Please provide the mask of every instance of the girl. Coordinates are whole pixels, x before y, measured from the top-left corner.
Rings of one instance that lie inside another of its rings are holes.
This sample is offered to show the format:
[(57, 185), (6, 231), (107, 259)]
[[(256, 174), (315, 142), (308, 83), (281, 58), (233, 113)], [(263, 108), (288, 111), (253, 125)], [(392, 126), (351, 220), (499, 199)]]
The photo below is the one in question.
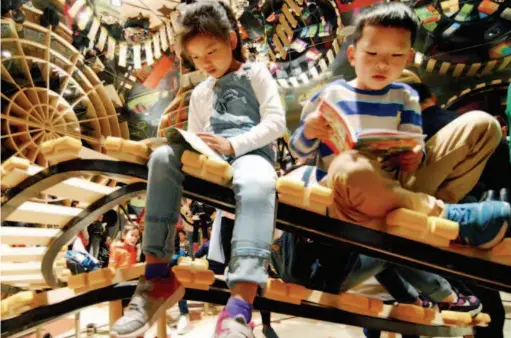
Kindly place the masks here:
[(116, 242), (111, 245), (111, 249), (109, 261), (108, 267), (121, 268), (129, 267), (137, 263), (138, 252), (137, 248), (137, 244), (139, 240), (141, 233), (139, 227), (135, 225), (129, 225), (125, 226), (121, 233), (121, 240)]
[[(233, 169), (233, 179), (232, 184), (236, 199), (236, 220), (232, 241), (232, 256), (226, 278), (232, 293), (226, 307), (218, 319), (214, 337), (253, 336), (250, 323), (253, 303), (258, 286), (264, 286), (268, 277), (265, 267), (268, 263), (274, 222), (276, 173), (274, 168), (275, 154), (270, 145), (285, 132), (285, 113), (280, 100), (276, 83), (264, 65), (245, 63), (236, 19), (228, 6), (218, 1), (200, 1), (183, 7), (181, 29), (178, 44), (186, 56), (193, 61), (198, 69), (208, 74), (209, 78), (198, 85), (191, 95), (187, 130), (194, 132), (212, 148), (229, 160)], [(116, 322), (112, 329), (112, 335), (119, 337), (131, 337), (143, 334), (168, 306), (173, 305), (183, 297), (184, 290), (171, 271), (168, 263), (174, 251), (174, 240), (180, 205), (184, 176), (181, 170), (180, 158), (185, 149), (182, 145), (170, 144), (156, 149), (150, 156), (146, 208), (146, 226), (143, 247), (147, 262), (144, 279), (140, 280), (136, 291), (124, 316)]]

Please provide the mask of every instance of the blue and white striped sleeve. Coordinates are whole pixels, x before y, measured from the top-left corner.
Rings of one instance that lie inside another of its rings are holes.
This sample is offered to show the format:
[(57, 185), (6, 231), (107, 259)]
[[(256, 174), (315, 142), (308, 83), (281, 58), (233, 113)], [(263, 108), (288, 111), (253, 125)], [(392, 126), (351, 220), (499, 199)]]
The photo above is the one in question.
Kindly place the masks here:
[(400, 119), (399, 130), (417, 133), (423, 133), (422, 126), (422, 119), (418, 93), (408, 85), (403, 85), (403, 107), (401, 113)]
[(309, 139), (305, 136), (304, 131), (304, 121), (307, 116), (312, 113), (316, 111), (319, 96), (321, 95), (318, 91), (304, 107), (302, 111), (300, 126), (292, 135), (290, 141), (290, 150), (293, 156), (299, 159), (305, 160), (309, 160), (314, 158), (319, 150), (320, 140), (318, 139)]
[[(403, 90), (404, 99), (403, 100), (403, 109), (401, 113), (401, 120), (398, 129), (404, 131), (405, 131), (423, 134), (422, 123), (422, 119), (421, 110), (418, 93), (414, 89), (409, 86), (405, 84)], [(422, 162), (424, 162), (427, 154), (425, 145), (423, 140), (421, 144), (423, 155)]]

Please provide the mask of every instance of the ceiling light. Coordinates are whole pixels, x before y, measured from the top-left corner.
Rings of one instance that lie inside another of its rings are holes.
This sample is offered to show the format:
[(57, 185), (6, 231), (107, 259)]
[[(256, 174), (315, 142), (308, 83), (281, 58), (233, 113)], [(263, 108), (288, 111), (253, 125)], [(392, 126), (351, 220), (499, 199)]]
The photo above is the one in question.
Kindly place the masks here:
[(7, 50), (3, 50), (2, 52), (2, 56), (6, 58), (10, 58), (12, 56), (11, 52), (10, 52)]
[(115, 7), (121, 7), (122, 5), (122, 0), (110, 0), (111, 5)]

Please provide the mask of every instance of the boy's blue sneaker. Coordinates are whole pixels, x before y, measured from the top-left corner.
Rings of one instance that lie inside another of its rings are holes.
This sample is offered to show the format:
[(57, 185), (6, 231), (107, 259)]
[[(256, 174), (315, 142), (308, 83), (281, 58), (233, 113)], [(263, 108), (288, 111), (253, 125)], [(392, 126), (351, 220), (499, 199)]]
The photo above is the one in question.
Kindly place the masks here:
[(494, 201), (488, 201), (484, 202), (463, 204), (446, 204), (446, 218), (454, 222), (458, 222), (460, 226), (459, 241), (464, 244), (472, 246), (476, 246), (485, 249), (490, 248), (496, 245), (505, 237), (508, 226), (511, 222), (511, 207), (508, 202)]

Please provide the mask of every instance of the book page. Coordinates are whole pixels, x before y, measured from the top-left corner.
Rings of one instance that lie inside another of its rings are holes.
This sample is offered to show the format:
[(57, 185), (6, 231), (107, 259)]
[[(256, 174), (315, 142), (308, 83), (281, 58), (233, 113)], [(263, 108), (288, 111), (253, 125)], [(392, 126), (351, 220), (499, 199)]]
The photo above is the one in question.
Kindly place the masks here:
[(398, 153), (413, 150), (418, 145), (423, 145), (426, 135), (395, 130), (377, 129), (368, 129), (358, 133), (358, 141), (354, 149), (361, 151), (371, 153), (383, 158), (394, 155)]
[(342, 112), (323, 98), (319, 98), (320, 101), (318, 109), (319, 114), (327, 120), (333, 131), (331, 139), (323, 142), (336, 154), (346, 151), (353, 148), (357, 141), (356, 136), (352, 128)]
[(211, 158), (221, 161), (226, 161), (219, 154), (212, 149), (198, 136), (194, 133), (190, 132), (180, 129), (172, 127), (167, 130), (167, 139), (169, 143), (181, 143), (183, 141), (190, 145), (194, 150)]

